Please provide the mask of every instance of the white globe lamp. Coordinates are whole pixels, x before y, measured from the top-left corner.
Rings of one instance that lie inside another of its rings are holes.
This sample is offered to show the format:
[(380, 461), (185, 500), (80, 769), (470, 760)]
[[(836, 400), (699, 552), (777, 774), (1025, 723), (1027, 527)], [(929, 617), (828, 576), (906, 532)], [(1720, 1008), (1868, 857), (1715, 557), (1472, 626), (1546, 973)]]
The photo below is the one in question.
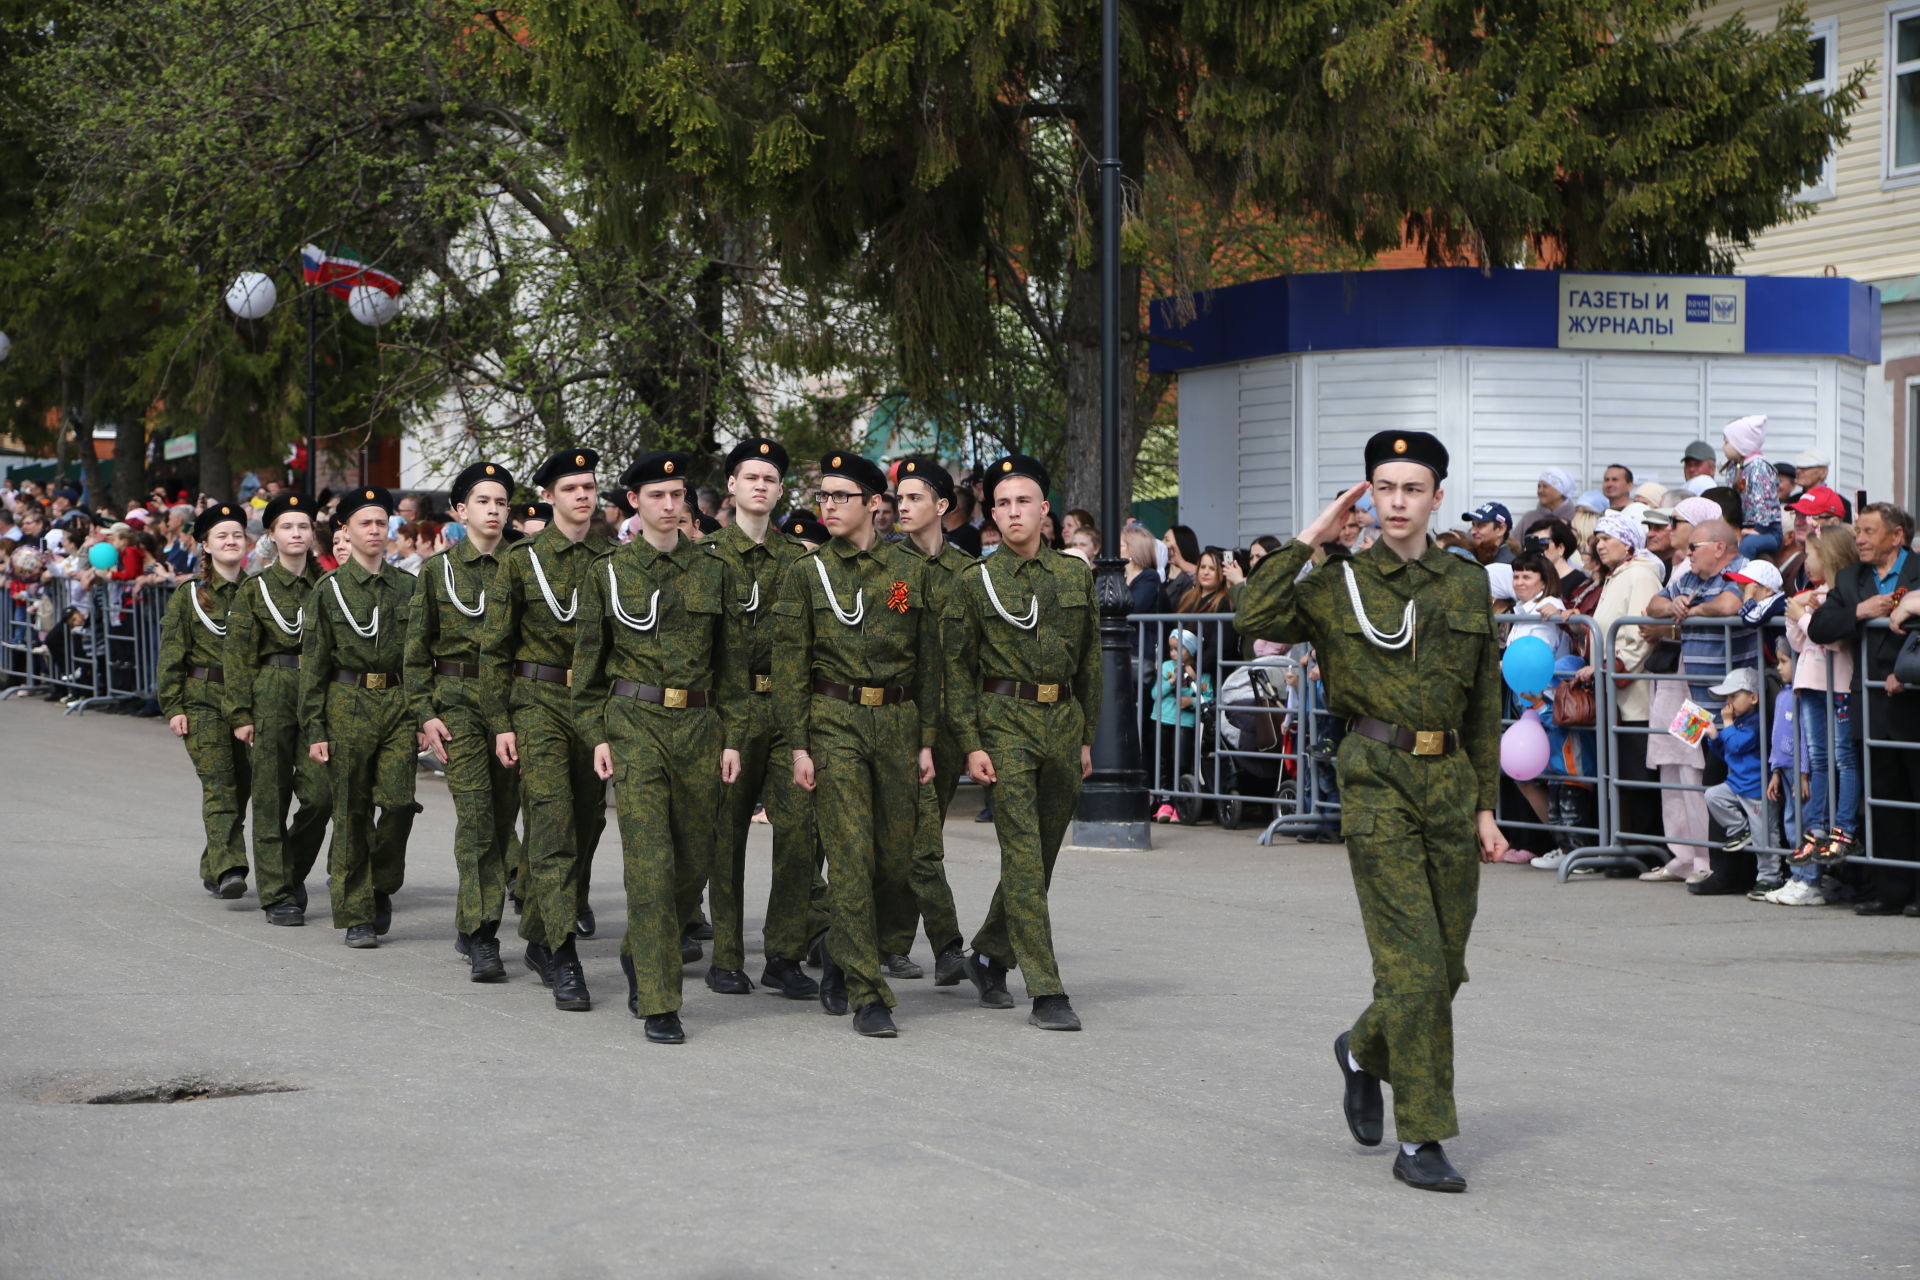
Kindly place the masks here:
[(10, 354), (11, 344), (11, 340), (4, 332), (0, 332), (0, 363), (4, 363)]
[(240, 273), (225, 294), (226, 305), (238, 317), (245, 320), (258, 320), (269, 314), (277, 303), (277, 288), (269, 276), (256, 270)]
[(358, 285), (351, 289), (348, 299), (349, 310), (354, 319), (365, 325), (376, 327), (389, 322), (398, 313), (399, 305), (398, 298), (370, 285)]

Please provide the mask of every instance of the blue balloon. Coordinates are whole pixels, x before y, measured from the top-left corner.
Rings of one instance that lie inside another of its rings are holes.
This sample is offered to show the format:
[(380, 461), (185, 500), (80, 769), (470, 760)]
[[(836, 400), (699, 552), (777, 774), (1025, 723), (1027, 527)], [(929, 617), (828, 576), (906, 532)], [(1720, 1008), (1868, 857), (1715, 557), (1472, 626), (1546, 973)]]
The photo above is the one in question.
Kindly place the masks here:
[(121, 559), (117, 550), (111, 543), (99, 542), (92, 545), (88, 551), (89, 562), (94, 569), (101, 571), (110, 571), (118, 568)]
[(1511, 641), (1502, 657), (1502, 671), (1505, 682), (1514, 693), (1522, 697), (1535, 697), (1553, 684), (1555, 663), (1553, 649), (1546, 641), (1536, 636), (1524, 636)]

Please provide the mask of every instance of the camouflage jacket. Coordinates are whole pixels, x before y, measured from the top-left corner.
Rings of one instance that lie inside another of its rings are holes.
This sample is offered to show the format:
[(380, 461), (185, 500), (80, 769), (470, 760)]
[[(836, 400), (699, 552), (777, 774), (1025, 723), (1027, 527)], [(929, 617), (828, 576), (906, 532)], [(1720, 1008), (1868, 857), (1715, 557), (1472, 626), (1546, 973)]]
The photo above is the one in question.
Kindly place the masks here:
[(257, 574), (247, 579), (237, 594), (229, 622), (223, 663), (225, 670), (225, 701), (230, 726), (237, 728), (255, 723), (254, 687), (264, 657), (301, 653), (303, 617), (316, 582), (313, 577), (289, 572), (275, 559)]
[[(1031, 559), (1023, 559), (1005, 548), (972, 564), (961, 574), (943, 613), (946, 711), (957, 741), (968, 752), (983, 749), (979, 718), (982, 680), (990, 678), (1059, 687), (1079, 704), (1084, 715), (1083, 744), (1092, 744), (1103, 692), (1099, 623), (1091, 572), (1081, 560), (1044, 547)], [(1031, 631), (1009, 622), (994, 605), (994, 598), (1015, 619), (1036, 618)]]
[[(186, 713), (190, 667), (222, 668), (229, 617), (241, 585), (240, 581), (228, 582), (217, 573), (210, 573), (206, 581), (195, 580), (181, 584), (175, 591), (162, 618), (161, 637), (156, 670), (157, 698), (164, 718)], [(217, 687), (210, 686), (216, 701), (221, 696)]]
[[(402, 673), (406, 637), (418, 580), (403, 570), (384, 564), (378, 573), (370, 573), (351, 557), (341, 567), (323, 577), (313, 591), (303, 633), (301, 676), (301, 719), (308, 744), (331, 741), (325, 700), (334, 669), (381, 674), (397, 684)], [(354, 626), (374, 629), (372, 636), (361, 636)]]
[(423, 724), (456, 704), (478, 711), (479, 705), (478, 681), (440, 679), (433, 669), (438, 661), (480, 664), (480, 639), (494, 584), (507, 550), (504, 544), (491, 553), (481, 553), (470, 540), (462, 540), (424, 561), (418, 579), (419, 586), (405, 649), (405, 686), (416, 723)]
[(482, 716), (489, 725), (508, 725), (516, 684), (514, 664), (528, 662), (559, 668), (572, 667), (577, 610), (592, 561), (611, 550), (614, 544), (594, 532), (576, 543), (567, 537), (557, 524), (550, 524), (532, 537), (519, 540), (505, 552), (479, 633), (481, 674), (480, 692)]

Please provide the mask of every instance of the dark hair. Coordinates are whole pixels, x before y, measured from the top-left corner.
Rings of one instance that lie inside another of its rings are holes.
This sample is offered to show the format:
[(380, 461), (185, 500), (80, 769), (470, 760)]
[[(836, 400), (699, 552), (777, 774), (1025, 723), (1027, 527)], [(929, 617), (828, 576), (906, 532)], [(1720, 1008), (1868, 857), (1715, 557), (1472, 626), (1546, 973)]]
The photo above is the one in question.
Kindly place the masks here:
[(887, 507), (897, 515), (899, 508), (898, 496), (892, 492), (883, 492), (880, 496)]
[(1628, 484), (1631, 485), (1634, 481), (1634, 474), (1630, 468), (1624, 464), (1616, 463), (1610, 465), (1605, 469), (1621, 469), (1626, 475)]
[(1901, 533), (1903, 543), (1908, 543), (1913, 540), (1915, 529), (1914, 519), (1906, 510), (1895, 504), (1886, 502), (1870, 503), (1862, 508), (1858, 514), (1863, 517), (1868, 514), (1872, 514), (1880, 518), (1882, 522), (1892, 527), (1898, 527)]
[(1174, 539), (1180, 557), (1184, 562), (1197, 566), (1201, 551), (1197, 536), (1190, 527), (1183, 525), (1172, 525), (1168, 531)]
[(1269, 555), (1282, 549), (1284, 545), (1281, 539), (1274, 535), (1260, 535), (1252, 541), (1251, 546), (1260, 548)]
[[(1195, 570), (1194, 583), (1181, 597), (1176, 606), (1176, 613), (1204, 613), (1227, 612), (1231, 610), (1231, 598), (1224, 577), (1225, 552), (1219, 548), (1209, 546), (1194, 558)], [(1197, 573), (1200, 560), (1210, 556), (1214, 558), (1222, 573), (1220, 585), (1213, 591), (1207, 592), (1199, 585)]]
[(963, 521), (970, 521), (976, 506), (976, 502), (971, 487), (967, 485), (956, 486), (954, 501), (950, 509), (960, 512)]
[(1540, 550), (1550, 543), (1558, 546), (1564, 556), (1570, 556), (1578, 552), (1578, 538), (1571, 526), (1565, 520), (1542, 518), (1534, 521), (1525, 532), (1522, 544), (1529, 550), (1535, 550), (1536, 535), (1540, 535), (1537, 540)]
[(1516, 558), (1511, 567), (1515, 574), (1528, 571), (1536, 573), (1542, 581), (1544, 595), (1557, 598), (1560, 594), (1560, 580), (1558, 572), (1544, 556), (1536, 553), (1527, 553)]
[(1705, 491), (1701, 496), (1719, 505), (1727, 522), (1737, 530), (1743, 525), (1743, 505), (1739, 491), (1729, 486), (1716, 486)]

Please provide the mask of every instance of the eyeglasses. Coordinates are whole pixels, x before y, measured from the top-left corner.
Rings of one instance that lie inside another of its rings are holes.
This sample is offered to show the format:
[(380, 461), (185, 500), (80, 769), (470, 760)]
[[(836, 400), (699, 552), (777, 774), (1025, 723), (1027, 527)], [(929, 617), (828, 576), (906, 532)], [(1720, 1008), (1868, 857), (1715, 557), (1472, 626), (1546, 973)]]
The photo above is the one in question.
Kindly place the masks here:
[(1717, 546), (1725, 546), (1724, 540), (1697, 540), (1689, 543), (1687, 548), (1689, 552), (1696, 551), (1704, 547)]
[(812, 495), (817, 505), (830, 505), (838, 507), (865, 497), (863, 490), (816, 490)]

